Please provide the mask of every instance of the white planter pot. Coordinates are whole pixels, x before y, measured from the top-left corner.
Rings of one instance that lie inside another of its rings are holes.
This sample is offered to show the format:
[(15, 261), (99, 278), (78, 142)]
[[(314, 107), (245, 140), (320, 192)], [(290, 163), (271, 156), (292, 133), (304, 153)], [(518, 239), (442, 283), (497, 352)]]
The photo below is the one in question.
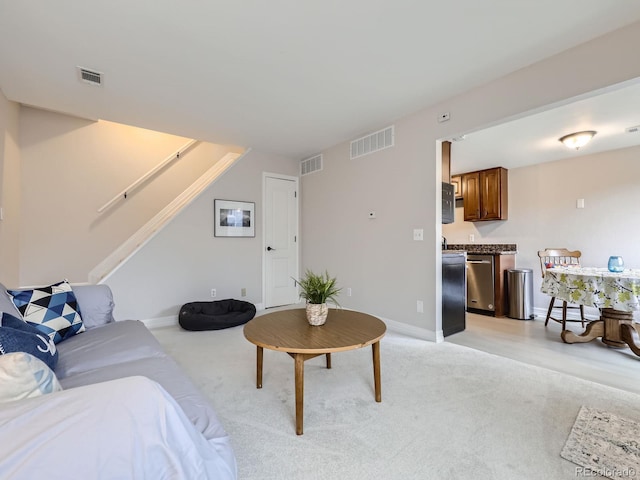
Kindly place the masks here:
[(326, 320), (328, 313), (328, 307), (326, 303), (320, 304), (314, 304), (308, 303), (306, 306), (306, 314), (309, 324), (313, 326), (319, 326), (324, 324)]

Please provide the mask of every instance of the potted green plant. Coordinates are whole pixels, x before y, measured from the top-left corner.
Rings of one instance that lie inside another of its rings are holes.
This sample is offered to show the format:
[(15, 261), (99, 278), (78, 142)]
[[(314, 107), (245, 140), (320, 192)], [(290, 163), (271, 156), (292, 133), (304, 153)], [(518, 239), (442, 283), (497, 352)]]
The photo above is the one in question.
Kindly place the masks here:
[(318, 275), (307, 269), (303, 278), (295, 281), (300, 288), (300, 298), (306, 299), (306, 310), (307, 318), (310, 324), (316, 326), (325, 324), (328, 312), (327, 300), (339, 306), (336, 297), (342, 289), (336, 286), (336, 278), (329, 276), (328, 272)]

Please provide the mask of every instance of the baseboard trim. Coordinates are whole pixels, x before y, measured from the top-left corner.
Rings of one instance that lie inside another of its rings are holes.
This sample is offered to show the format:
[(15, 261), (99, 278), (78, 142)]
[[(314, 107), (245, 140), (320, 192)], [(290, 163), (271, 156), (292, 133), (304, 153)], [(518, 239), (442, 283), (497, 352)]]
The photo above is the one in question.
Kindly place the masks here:
[[(436, 332), (423, 328), (407, 324), (386, 318), (377, 316), (387, 325), (388, 330), (415, 338), (439, 343), (444, 341), (442, 329)], [(141, 320), (147, 328), (152, 329), (171, 327), (178, 325), (178, 320), (177, 316), (172, 315)], [(264, 311), (263, 304), (256, 304), (257, 313)]]
[[(179, 324), (177, 316), (173, 315), (172, 316), (168, 316), (145, 319), (141, 320), (149, 330), (150, 329), (163, 328), (175, 326)], [(255, 304), (257, 312), (258, 311), (264, 310), (262, 302), (258, 304)]]
[[(591, 321), (599, 319), (600, 315), (598, 310), (592, 307), (585, 307), (584, 311), (585, 317), (585, 321)], [(548, 308), (542, 308), (539, 307), (532, 309), (536, 319), (546, 319)], [(567, 310), (567, 319), (580, 321), (580, 314), (579, 310), (575, 310)], [(553, 315), (556, 318), (561, 318), (561, 310), (556, 309)]]
[(386, 318), (379, 317), (386, 325), (389, 330), (412, 337), (433, 342), (439, 343), (444, 341), (442, 330), (436, 332), (423, 328), (407, 324)]
[[(377, 316), (387, 325), (388, 330), (411, 337), (432, 342), (439, 343), (446, 341), (442, 330), (434, 331), (382, 317)], [(165, 328), (179, 325), (177, 316), (166, 316), (142, 320), (146, 327), (150, 329)], [(535, 319), (546, 319), (547, 308), (542, 308), (538, 307), (533, 309)], [(567, 311), (567, 318), (571, 320), (580, 320), (579, 312), (571, 311)], [(586, 321), (595, 320), (593, 311), (585, 311)], [(255, 304), (257, 312), (263, 315), (265, 309), (263, 303)], [(292, 306), (295, 308), (303, 307), (303, 304)]]
[(152, 329), (168, 327), (174, 326), (178, 325), (178, 321), (177, 316), (171, 316), (159, 317), (148, 319), (141, 320), (145, 325), (148, 329)]

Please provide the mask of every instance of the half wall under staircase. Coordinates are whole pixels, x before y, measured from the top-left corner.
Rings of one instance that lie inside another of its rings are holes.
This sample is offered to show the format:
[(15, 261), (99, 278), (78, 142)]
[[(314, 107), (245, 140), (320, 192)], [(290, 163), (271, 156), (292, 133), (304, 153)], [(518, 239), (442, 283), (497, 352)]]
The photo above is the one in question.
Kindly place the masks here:
[(243, 154), (228, 152), (202, 175), (189, 187), (164, 208), (89, 272), (88, 279), (90, 284), (103, 283), (121, 266), (148, 242), (179, 213), (201, 194), (202, 192), (219, 178), (243, 156), (250, 152), (248, 148)]

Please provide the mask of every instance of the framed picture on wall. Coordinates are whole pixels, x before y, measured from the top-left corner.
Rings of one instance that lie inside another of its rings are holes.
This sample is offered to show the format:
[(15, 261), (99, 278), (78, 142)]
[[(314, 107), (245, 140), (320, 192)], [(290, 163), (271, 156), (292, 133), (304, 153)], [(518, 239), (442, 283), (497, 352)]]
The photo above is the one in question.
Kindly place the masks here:
[(219, 237), (255, 237), (255, 203), (229, 200), (214, 199), (214, 236)]

